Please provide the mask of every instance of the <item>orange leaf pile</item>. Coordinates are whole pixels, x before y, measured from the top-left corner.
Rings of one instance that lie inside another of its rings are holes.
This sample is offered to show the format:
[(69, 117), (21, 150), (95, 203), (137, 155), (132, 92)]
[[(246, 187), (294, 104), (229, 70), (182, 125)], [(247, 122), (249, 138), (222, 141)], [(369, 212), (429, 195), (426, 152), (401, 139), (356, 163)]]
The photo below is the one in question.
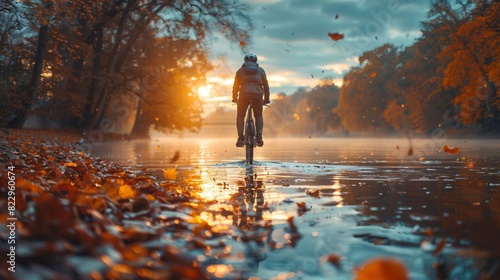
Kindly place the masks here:
[[(0, 159), (0, 165), (5, 171), (9, 166), (15, 173), (16, 211), (8, 212), (7, 200), (0, 200), (0, 217), (16, 217), (16, 245), (18, 249), (16, 256), (16, 272), (10, 277), (0, 272), (0, 278), (31, 279), (33, 275), (41, 275), (45, 278), (76, 279), (116, 279), (133, 278), (156, 279), (208, 279), (207, 273), (194, 255), (186, 253), (196, 248), (211, 248), (203, 244), (207, 238), (207, 232), (215, 231), (202, 220), (193, 219), (183, 211), (196, 214), (195, 207), (206, 208), (196, 196), (164, 181), (159, 183), (156, 177), (137, 172), (80, 152), (78, 144), (79, 135), (18, 130), (0, 136), (0, 148), (3, 155)], [(0, 172), (0, 193), (7, 193), (8, 179), (7, 172)], [(197, 243), (183, 243), (183, 250), (178, 249), (179, 244), (174, 237), (192, 236)], [(165, 170), (165, 178), (175, 180), (176, 170), (172, 168)], [(0, 219), (0, 227), (6, 228), (7, 219)], [(204, 231), (194, 231), (198, 227), (203, 227)], [(2, 239), (6, 238), (4, 234), (0, 233)]]

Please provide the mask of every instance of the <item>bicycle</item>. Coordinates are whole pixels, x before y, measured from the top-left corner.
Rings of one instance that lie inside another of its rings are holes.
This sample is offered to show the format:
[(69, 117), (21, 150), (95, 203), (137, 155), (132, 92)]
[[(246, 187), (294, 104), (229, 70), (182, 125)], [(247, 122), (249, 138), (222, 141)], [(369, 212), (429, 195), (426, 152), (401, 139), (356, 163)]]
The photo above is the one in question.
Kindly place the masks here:
[(253, 161), (254, 149), (256, 145), (256, 130), (255, 123), (252, 116), (253, 112), (252, 102), (250, 102), (250, 103), (247, 110), (247, 116), (244, 129), (244, 143), (245, 149), (246, 161), (245, 161), (247, 165), (252, 165)]

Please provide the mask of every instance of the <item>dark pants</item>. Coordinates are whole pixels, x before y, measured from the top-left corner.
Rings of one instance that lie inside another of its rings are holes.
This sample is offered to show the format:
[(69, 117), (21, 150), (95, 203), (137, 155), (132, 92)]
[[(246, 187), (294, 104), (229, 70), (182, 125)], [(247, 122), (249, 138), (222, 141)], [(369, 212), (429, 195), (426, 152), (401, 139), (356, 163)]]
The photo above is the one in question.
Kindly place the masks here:
[(263, 102), (262, 95), (257, 94), (253, 93), (247, 93), (245, 94), (240, 94), (237, 105), (237, 118), (236, 123), (238, 135), (239, 138), (243, 138), (244, 120), (248, 106), (252, 102), (253, 109), (257, 134), (257, 138), (262, 138), (263, 124), (263, 118), (262, 114), (263, 110)]

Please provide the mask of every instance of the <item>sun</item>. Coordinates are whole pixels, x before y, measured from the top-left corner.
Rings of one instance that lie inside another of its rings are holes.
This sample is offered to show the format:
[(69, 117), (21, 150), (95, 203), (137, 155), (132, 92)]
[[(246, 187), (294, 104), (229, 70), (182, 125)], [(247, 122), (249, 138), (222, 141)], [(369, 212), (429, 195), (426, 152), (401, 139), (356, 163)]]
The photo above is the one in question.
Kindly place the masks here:
[(203, 86), (198, 89), (198, 93), (200, 97), (208, 97), (210, 94), (211, 90), (211, 86)]

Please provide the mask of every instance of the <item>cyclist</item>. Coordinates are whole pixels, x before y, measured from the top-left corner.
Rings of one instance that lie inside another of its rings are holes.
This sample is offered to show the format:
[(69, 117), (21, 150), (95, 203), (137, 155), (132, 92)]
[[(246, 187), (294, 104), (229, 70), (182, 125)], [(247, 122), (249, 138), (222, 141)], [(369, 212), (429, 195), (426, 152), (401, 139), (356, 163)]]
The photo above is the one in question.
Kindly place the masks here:
[(263, 125), (263, 115), (262, 117), (263, 105), (270, 104), (269, 95), (269, 86), (266, 74), (264, 70), (257, 62), (258, 59), (256, 55), (250, 53), (245, 55), (243, 65), (238, 69), (236, 73), (232, 91), (232, 102), (237, 103), (237, 117), (236, 122), (238, 137), (236, 146), (241, 148), (244, 144), (243, 132), (244, 128), (244, 120), (247, 108), (250, 102), (252, 103), (256, 126), (257, 134), (256, 145), (262, 147), (264, 143), (262, 139)]

